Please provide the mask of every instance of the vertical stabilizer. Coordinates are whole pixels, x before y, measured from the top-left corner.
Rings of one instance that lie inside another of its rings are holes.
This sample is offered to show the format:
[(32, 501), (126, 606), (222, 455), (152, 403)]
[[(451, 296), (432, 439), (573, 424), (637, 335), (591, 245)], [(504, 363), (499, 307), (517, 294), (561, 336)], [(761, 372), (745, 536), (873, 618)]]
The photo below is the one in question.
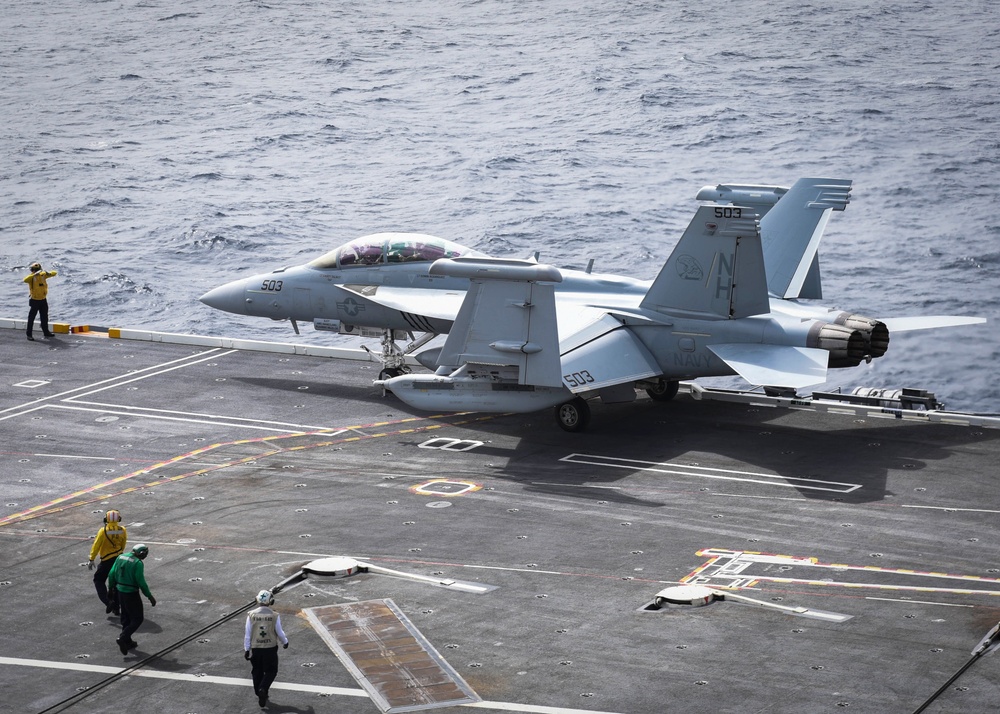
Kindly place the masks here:
[(735, 206), (705, 205), (700, 207), (641, 303), (640, 307), (661, 312), (705, 318), (715, 317), (728, 319), (768, 313), (770, 309), (757, 215), (753, 209)]
[(852, 181), (847, 179), (804, 178), (796, 182), (768, 213), (759, 221), (769, 290), (778, 297), (818, 299), (822, 297), (817, 249), (832, 210), (843, 211), (849, 202)]

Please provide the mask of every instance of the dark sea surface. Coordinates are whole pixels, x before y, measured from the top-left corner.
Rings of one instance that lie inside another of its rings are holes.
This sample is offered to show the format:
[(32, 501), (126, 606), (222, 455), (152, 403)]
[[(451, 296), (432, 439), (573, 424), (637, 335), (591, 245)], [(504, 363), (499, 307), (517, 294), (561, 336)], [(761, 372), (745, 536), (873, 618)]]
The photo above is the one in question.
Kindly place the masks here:
[(727, 181), (789, 185), (802, 176), (853, 178), (853, 203), (831, 219), (821, 250), (826, 304), (874, 317), (966, 313), (990, 318), (988, 325), (896, 335), (887, 356), (868, 365), (834, 372), (832, 386), (922, 387), (934, 391), (951, 409), (1000, 413), (1000, 2), (749, 1), (738, 4), (578, 0), (191, 2), (8, 1), (0, 29), (0, 272), (0, 317), (25, 318), (28, 298), (21, 279), (34, 259), (60, 274), (49, 282), (52, 319), (62, 322), (329, 344), (346, 339), (305, 329), (298, 339), (287, 324), (226, 315), (200, 304), (198, 295), (240, 275), (302, 262), (359, 235), (390, 230), (432, 233), (498, 256), (525, 257), (536, 251), (556, 266), (583, 266), (593, 257), (596, 271), (653, 279), (689, 221), (701, 186)]

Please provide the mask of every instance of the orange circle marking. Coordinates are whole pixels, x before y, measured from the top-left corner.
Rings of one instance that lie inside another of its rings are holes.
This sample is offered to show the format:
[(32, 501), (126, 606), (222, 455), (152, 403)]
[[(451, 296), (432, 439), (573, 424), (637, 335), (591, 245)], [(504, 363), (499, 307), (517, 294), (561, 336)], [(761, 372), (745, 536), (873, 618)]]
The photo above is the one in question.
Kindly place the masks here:
[(465, 495), (480, 490), (482, 485), (467, 481), (461, 481), (445, 479), (434, 479), (410, 488), (411, 492), (420, 495), (428, 495), (442, 497), (451, 497)]

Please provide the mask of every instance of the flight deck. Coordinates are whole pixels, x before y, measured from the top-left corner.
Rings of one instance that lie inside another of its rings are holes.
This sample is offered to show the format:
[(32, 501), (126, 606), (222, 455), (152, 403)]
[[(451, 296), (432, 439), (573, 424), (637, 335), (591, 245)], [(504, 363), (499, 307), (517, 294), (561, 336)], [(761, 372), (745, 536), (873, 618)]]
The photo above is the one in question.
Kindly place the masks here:
[[(561, 431), (549, 410), (531, 414), (429, 413), (411, 409), (373, 384), (381, 366), (362, 350), (341, 352), (119, 330), (68, 332), (27, 343), (20, 329), (0, 329), (1, 543), (0, 593), (8, 614), (0, 649), (3, 712), (260, 712), (243, 655), (244, 611), (259, 589), (280, 586), (275, 605), (289, 639), (266, 712), (481, 711), (545, 714), (703, 712), (913, 712), (967, 662), (976, 643), (1000, 620), (999, 431), (990, 417), (946, 424), (852, 404), (817, 410), (771, 398), (709, 398), (689, 388), (666, 404), (641, 396), (633, 404), (595, 405), (587, 433)], [(98, 601), (86, 563), (92, 540), (109, 508), (121, 510), (131, 544), (147, 543), (146, 577), (157, 602), (134, 637), (139, 647), (123, 657), (115, 644), (120, 622)], [(1000, 659), (985, 656), (938, 696), (926, 712), (993, 712), (1000, 697)], [(748, 598), (655, 605), (658, 591), (693, 584)]]

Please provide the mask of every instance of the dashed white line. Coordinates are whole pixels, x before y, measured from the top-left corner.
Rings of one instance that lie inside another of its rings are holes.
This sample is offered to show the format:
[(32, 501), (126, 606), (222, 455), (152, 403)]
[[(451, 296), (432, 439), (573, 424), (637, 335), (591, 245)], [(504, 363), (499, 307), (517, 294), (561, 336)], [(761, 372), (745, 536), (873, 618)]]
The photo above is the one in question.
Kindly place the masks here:
[(865, 599), (870, 600), (897, 602), (905, 604), (912, 604), (935, 605), (954, 607), (974, 608), (976, 606), (969, 604), (963, 604), (927, 601), (922, 601), (907, 599), (885, 598), (866, 596)]
[(903, 503), (902, 508), (913, 508), (935, 510), (940, 510), (952, 512), (969, 512), (992, 513), (1000, 513), (1000, 510), (964, 508), (939, 506), (910, 505), (904, 504)]
[[(226, 426), (255, 429), (285, 433), (297, 433), (330, 429), (327, 427), (313, 427), (288, 424), (286, 428), (280, 428), (261, 426), (257, 424), (282, 424), (279, 422), (271, 422), (250, 420), (237, 417), (214, 417), (207, 415), (203, 418), (195, 418), (200, 415), (186, 415), (182, 412), (172, 412), (142, 408), (131, 411), (120, 411), (134, 408), (121, 406), (97, 409), (69, 404), (54, 404), (45, 406), (47, 408), (95, 412), (143, 418), (206, 424), (222, 427)], [(170, 414), (180, 414), (183, 416), (170, 416)]]
[(560, 459), (564, 462), (623, 469), (711, 479), (736, 481), (805, 490), (824, 491), (840, 493), (850, 493), (861, 488), (861, 484), (824, 481), (816, 479), (807, 479), (757, 472), (663, 462), (657, 462), (605, 456), (574, 453)]
[[(159, 671), (150, 669), (141, 668), (129, 672), (129, 676), (239, 686), (252, 686), (252, 680), (232, 677)], [(0, 656), (0, 665), (9, 665), (110, 674), (117, 674), (123, 671), (121, 667), (29, 659), (12, 658)], [(271, 689), (331, 694), (343, 696), (367, 697), (365, 690), (324, 686), (276, 682), (271, 685)]]

